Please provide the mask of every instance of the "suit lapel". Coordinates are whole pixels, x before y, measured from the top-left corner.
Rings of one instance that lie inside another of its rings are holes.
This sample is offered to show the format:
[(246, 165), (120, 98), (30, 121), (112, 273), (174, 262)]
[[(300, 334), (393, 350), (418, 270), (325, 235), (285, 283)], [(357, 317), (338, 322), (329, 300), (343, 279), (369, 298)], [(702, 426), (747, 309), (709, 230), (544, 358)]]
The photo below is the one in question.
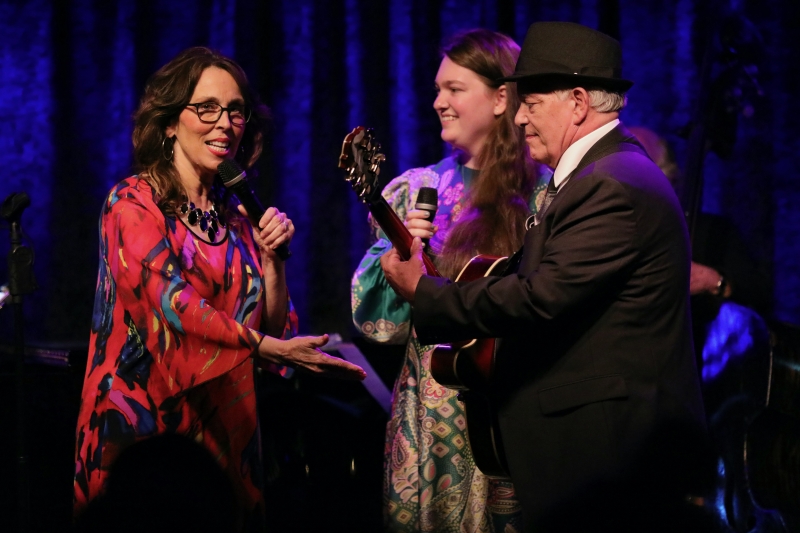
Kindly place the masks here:
[(641, 145), (631, 133), (621, 123), (596, 142), (581, 160), (576, 168), (568, 175), (548, 209), (550, 216), (546, 215), (541, 223), (532, 227), (527, 231), (524, 246), (524, 254), (520, 264), (518, 272), (523, 275), (527, 275), (537, 268), (541, 261), (543, 255), (545, 243), (550, 233), (550, 227), (552, 223), (552, 215), (560, 195), (566, 192), (573, 177), (577, 176), (590, 165), (611, 154), (622, 151), (632, 151), (641, 153), (647, 157), (646, 153)]

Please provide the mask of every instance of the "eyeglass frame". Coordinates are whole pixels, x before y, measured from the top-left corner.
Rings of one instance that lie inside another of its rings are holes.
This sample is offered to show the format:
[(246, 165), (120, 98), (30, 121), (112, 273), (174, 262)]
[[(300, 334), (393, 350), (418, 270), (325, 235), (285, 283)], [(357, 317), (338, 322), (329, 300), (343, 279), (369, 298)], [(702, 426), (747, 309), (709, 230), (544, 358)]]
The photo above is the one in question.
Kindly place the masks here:
[[(206, 124), (214, 124), (220, 120), (224, 112), (228, 113), (229, 120), (232, 125), (237, 125), (244, 126), (252, 117), (252, 112), (250, 108), (244, 105), (242, 107), (246, 114), (245, 121), (241, 124), (235, 124), (230, 113), (231, 106), (227, 107), (222, 107), (219, 103), (211, 101), (205, 101), (207, 102), (193, 103), (187, 103), (185, 107), (194, 107), (198, 118), (202, 122)], [(199, 105), (206, 105), (209, 104), (213, 104), (220, 107), (219, 115), (214, 121), (208, 121), (201, 118), (199, 110)]]

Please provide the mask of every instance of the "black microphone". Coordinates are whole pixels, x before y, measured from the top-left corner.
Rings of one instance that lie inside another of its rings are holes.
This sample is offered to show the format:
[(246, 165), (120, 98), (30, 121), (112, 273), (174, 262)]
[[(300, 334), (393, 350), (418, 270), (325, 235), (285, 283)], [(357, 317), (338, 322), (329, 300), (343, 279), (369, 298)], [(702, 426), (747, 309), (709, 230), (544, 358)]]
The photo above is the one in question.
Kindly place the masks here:
[[(414, 207), (415, 210), (420, 210), (428, 212), (427, 220), (429, 220), (432, 224), (438, 208), (438, 192), (436, 188), (428, 187), (421, 187), (418, 192), (417, 198)], [(429, 243), (429, 239), (427, 238), (421, 239), (425, 245), (426, 249), (428, 249)]]
[[(257, 231), (259, 227), (258, 222), (266, 211), (246, 181), (246, 173), (236, 161), (231, 159), (227, 159), (218, 165), (218, 171), (225, 187), (231, 190), (237, 197), (246, 210)], [(275, 251), (279, 258), (284, 261), (288, 259), (291, 255), (288, 245), (284, 241)]]

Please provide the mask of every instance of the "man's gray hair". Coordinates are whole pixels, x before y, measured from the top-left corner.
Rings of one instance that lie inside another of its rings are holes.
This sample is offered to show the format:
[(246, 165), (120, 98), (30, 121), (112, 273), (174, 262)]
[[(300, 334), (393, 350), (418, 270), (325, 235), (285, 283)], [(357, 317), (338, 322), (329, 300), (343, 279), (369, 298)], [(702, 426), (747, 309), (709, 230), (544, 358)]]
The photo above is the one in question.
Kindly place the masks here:
[[(588, 90), (590, 106), (600, 113), (607, 113), (620, 111), (627, 103), (627, 96), (624, 94), (595, 89), (596, 90)], [(567, 98), (571, 91), (570, 89), (553, 91), (558, 99), (563, 101)]]

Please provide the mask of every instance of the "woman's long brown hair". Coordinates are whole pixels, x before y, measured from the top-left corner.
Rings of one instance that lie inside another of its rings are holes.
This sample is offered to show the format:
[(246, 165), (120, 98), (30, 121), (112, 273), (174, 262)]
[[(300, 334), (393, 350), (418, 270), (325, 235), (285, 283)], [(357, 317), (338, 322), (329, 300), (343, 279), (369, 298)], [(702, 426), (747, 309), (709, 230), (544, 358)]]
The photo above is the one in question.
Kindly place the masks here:
[[(175, 122), (188, 103), (203, 72), (211, 66), (226, 70), (235, 80), (245, 101), (246, 107), (252, 111), (251, 118), (246, 124), (239, 151), (234, 158), (244, 169), (250, 168), (261, 155), (264, 139), (264, 131), (269, 121), (269, 110), (251, 90), (246, 75), (241, 67), (232, 60), (206, 47), (191, 47), (182, 52), (152, 75), (146, 85), (139, 107), (134, 116), (133, 146), (136, 170), (153, 188), (159, 208), (166, 214), (174, 214), (179, 204), (183, 201), (184, 189), (172, 159), (165, 158), (165, 153), (171, 150), (171, 139), (165, 140), (167, 127)], [(218, 208), (226, 218), (238, 218), (238, 213), (228, 203), (224, 188), (217, 179), (213, 192), (219, 200)]]
[[(502, 256), (510, 255), (522, 245), (525, 233), (525, 222), (530, 213), (528, 200), (535, 186), (538, 166), (530, 159), (522, 130), (514, 124), (514, 118), (519, 106), (519, 100), (513, 83), (506, 82), (507, 105), (504, 113), (497, 117), (478, 158), (479, 174), (466, 195), (464, 209), (450, 230), (437, 263), (442, 273), (452, 279), (459, 273), (468, 260), (479, 253)], [(456, 34), (443, 48), (443, 54), (455, 63), (476, 73), (489, 88), (498, 89), (503, 83), (495, 80), (513, 74), (520, 48), (510, 37), (489, 30), (477, 29)]]

